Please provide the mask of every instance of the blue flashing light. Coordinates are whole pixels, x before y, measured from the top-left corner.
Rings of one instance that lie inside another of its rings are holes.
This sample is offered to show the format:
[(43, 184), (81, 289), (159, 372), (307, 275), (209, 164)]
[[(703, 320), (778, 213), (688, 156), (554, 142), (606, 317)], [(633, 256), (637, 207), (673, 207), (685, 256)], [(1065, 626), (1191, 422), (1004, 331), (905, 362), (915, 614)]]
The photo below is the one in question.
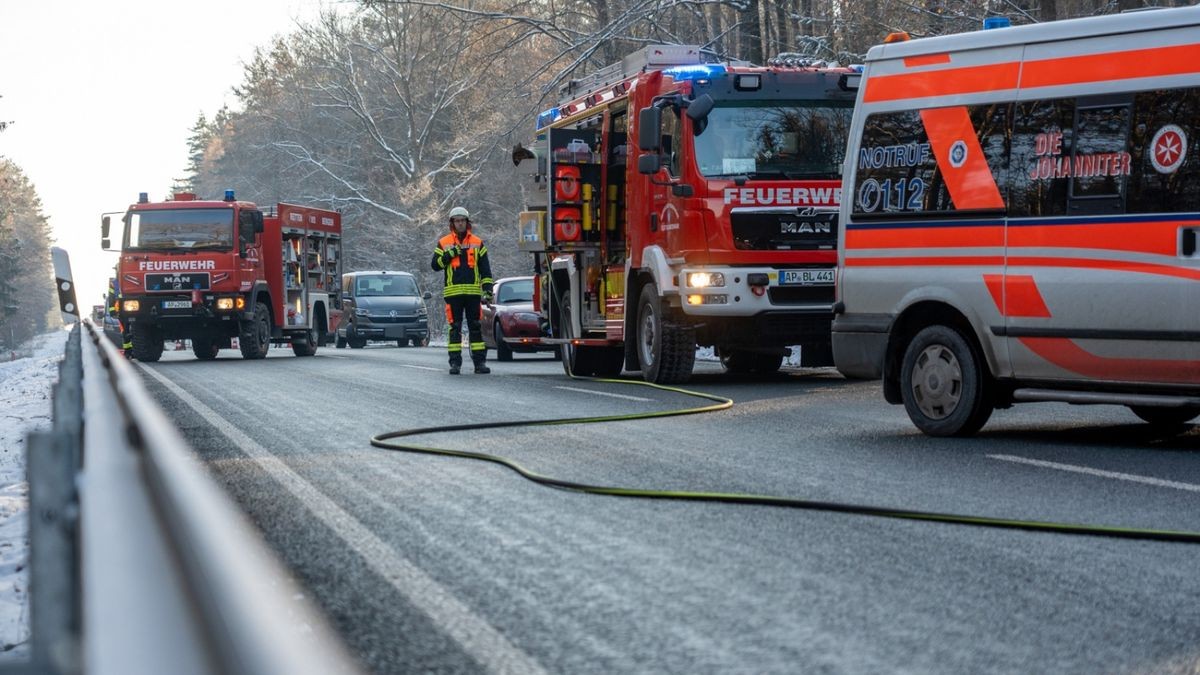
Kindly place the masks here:
[(539, 130), (557, 120), (561, 117), (561, 113), (558, 107), (554, 107), (543, 112), (538, 115), (536, 128)]
[(138, 196), (138, 203), (141, 204), (148, 203), (148, 192), (140, 192)]
[(715, 76), (724, 74), (726, 70), (724, 66), (719, 64), (696, 64), (694, 65), (676, 66), (663, 71), (664, 75), (670, 76), (677, 81), (691, 81), (709, 79)]
[(995, 16), (991, 17), (985, 17), (983, 24), (983, 29), (986, 30), (1011, 27), (1011, 22), (1008, 17)]
[(232, 189), (226, 189), (224, 192), (224, 201), (235, 201), (235, 191)]
[(858, 73), (862, 73), (864, 70), (864, 64), (851, 64), (847, 66), (851, 71)]

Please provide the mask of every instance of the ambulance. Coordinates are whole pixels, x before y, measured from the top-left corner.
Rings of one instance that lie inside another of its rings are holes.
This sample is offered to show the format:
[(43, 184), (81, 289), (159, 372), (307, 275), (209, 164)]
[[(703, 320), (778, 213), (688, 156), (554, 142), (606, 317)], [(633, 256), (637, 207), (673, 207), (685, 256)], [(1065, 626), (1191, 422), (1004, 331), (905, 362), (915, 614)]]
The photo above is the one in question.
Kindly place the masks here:
[(1178, 428), (1200, 414), (1200, 17), (1200, 6), (1061, 21), (997, 29), (918, 40), (892, 40), (869, 51), (859, 89), (845, 162), (832, 344), (836, 368), (850, 378), (882, 378), (885, 400), (903, 405), (916, 427), (931, 436), (968, 436), (981, 429), (995, 409), (1030, 401), (1122, 405), (1150, 424)]

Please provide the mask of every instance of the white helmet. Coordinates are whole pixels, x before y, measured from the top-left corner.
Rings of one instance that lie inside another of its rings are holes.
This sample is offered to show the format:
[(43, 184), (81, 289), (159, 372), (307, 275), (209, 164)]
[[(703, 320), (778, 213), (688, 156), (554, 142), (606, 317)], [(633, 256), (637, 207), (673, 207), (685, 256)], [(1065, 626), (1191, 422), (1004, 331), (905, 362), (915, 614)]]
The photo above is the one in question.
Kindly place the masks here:
[(459, 206), (451, 209), (449, 213), (449, 218), (461, 217), (470, 220), (469, 212), (463, 207)]

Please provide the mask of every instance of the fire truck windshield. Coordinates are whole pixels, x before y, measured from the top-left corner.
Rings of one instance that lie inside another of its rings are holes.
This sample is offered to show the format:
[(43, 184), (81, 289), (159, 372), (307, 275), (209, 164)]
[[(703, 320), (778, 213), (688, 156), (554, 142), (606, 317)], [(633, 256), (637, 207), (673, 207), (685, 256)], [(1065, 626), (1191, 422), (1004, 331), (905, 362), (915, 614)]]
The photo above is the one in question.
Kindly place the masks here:
[(839, 179), (851, 120), (853, 101), (789, 101), (785, 102), (753, 101), (742, 104), (721, 100), (708, 116), (707, 125), (695, 139), (696, 161), (701, 173), (706, 177), (745, 176), (752, 179)]
[(137, 211), (130, 213), (127, 219), (127, 247), (133, 249), (227, 249), (233, 246), (233, 208), (193, 208), (189, 209), (168, 209)]

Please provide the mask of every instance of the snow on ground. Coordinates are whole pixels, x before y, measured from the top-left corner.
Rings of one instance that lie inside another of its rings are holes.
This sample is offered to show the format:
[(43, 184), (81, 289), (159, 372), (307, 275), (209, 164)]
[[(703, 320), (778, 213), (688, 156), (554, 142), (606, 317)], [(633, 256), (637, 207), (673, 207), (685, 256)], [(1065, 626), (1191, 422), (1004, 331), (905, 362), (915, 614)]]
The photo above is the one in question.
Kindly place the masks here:
[(28, 487), (25, 471), (25, 437), (31, 431), (47, 429), (50, 425), (52, 386), (58, 379), (58, 364), (63, 359), (68, 332), (64, 330), (38, 336), (18, 350), (0, 355), (0, 660), (24, 659), (29, 657), (28, 560)]

